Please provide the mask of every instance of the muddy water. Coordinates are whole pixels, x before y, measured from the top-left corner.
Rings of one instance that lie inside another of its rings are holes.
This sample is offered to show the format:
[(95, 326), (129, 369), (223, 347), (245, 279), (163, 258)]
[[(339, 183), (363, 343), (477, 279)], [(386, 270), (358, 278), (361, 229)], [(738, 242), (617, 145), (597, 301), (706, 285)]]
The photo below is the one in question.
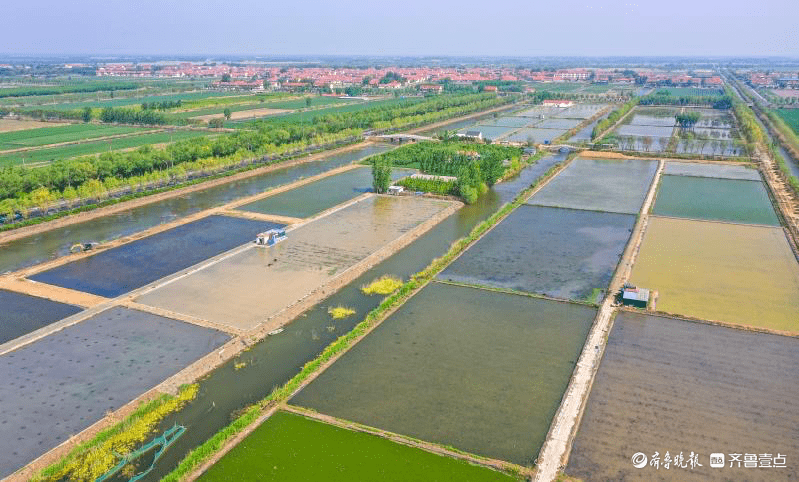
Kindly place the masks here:
[(125, 236), (207, 209), (222, 205), (238, 198), (256, 194), (268, 189), (321, 173), (347, 164), (372, 154), (384, 152), (392, 147), (387, 145), (370, 145), (320, 160), (282, 169), (198, 191), (95, 219), (15, 240), (0, 246), (0, 273), (19, 269), (67, 254), (70, 247), (76, 243), (85, 242), (102, 242)]
[[(794, 339), (640, 314), (620, 313), (615, 320), (566, 469), (569, 475), (586, 481), (603, 480), (757, 481), (792, 480), (799, 478), (799, 418), (795, 403), (799, 393), (796, 382), (799, 377), (799, 346)], [(786, 468), (746, 468), (731, 464), (727, 454), (725, 468), (710, 468), (710, 453), (767, 454), (787, 456)], [(667, 450), (674, 456), (681, 452), (687, 457), (692, 451), (699, 454), (700, 468), (634, 468), (629, 458), (638, 451), (650, 458), (657, 450), (662, 461)]]
[[(384, 274), (390, 274), (406, 278), (429, 264), (432, 259), (445, 253), (454, 241), (467, 234), (476, 225), (484, 220), (558, 162), (564, 160), (564, 155), (548, 157), (529, 167), (514, 179), (497, 185), (474, 204), (461, 209), (406, 247), (385, 260), (286, 326), (284, 331), (257, 344), (237, 359), (222, 366), (202, 380), (197, 398), (178, 413), (169, 417), (162, 422), (160, 429), (165, 430), (175, 423), (186, 425), (187, 431), (163, 456), (154, 470), (143, 480), (157, 480), (173, 470), (187, 453), (230, 423), (237, 411), (267, 396), (274, 387), (280, 386), (300, 371), (303, 365), (318, 355), (324, 348), (338, 337), (348, 332), (382, 301), (382, 296), (366, 296), (360, 290), (361, 286)], [(333, 321), (327, 311), (328, 307), (339, 305), (350, 307), (356, 310), (356, 314), (346, 319)], [(236, 371), (235, 363), (246, 363)]]

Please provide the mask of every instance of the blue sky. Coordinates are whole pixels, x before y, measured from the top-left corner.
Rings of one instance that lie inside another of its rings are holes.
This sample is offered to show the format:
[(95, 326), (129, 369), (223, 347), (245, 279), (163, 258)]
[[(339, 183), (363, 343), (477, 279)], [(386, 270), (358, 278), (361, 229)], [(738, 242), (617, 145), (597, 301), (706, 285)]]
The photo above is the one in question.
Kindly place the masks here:
[(6, 20), (0, 30), (0, 52), (11, 54), (231, 54), (252, 55), (496, 55), (519, 56), (565, 55), (605, 56), (620, 55), (774, 55), (799, 56), (799, 0), (660, 0), (603, 0), (528, 0), (458, 1), (414, 0), (400, 1), (210, 0), (31, 0), (8, 2), (2, 9)]

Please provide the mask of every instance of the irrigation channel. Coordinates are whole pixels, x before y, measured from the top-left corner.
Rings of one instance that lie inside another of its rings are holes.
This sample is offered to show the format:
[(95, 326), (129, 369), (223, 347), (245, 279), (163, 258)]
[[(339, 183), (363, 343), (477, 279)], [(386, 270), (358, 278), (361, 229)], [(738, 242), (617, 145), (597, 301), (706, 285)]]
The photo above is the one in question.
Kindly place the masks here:
[(0, 273), (8, 272), (35, 265), (44, 261), (69, 254), (70, 247), (77, 243), (110, 241), (125, 236), (211, 208), (223, 205), (237, 199), (256, 194), (275, 187), (313, 176), (350, 163), (373, 154), (384, 152), (392, 148), (388, 145), (372, 144), (318, 160), (295, 165), (197, 191), (130, 209), (118, 213), (55, 229), (11, 241), (0, 246)]
[[(360, 291), (361, 286), (384, 274), (399, 276), (405, 279), (427, 266), (431, 260), (444, 254), (453, 242), (469, 233), (472, 229), (529, 186), (556, 164), (565, 160), (567, 154), (555, 154), (544, 158), (521, 171), (516, 177), (496, 185), (474, 204), (465, 206), (410, 244), (368, 271), (288, 324), (282, 332), (270, 336), (215, 370), (201, 380), (197, 397), (178, 412), (166, 417), (155, 430), (158, 434), (176, 425), (186, 426), (186, 432), (163, 455), (154, 469), (143, 480), (158, 480), (173, 470), (189, 452), (229, 424), (243, 409), (267, 396), (274, 388), (282, 385), (299, 372), (304, 364), (318, 356), (328, 344), (349, 331), (370, 311), (379, 305), (383, 297), (379, 295), (365, 295)], [(332, 321), (327, 308), (340, 305), (353, 308), (357, 314), (345, 319)], [(136, 473), (145, 470), (151, 462), (145, 456), (137, 462)]]

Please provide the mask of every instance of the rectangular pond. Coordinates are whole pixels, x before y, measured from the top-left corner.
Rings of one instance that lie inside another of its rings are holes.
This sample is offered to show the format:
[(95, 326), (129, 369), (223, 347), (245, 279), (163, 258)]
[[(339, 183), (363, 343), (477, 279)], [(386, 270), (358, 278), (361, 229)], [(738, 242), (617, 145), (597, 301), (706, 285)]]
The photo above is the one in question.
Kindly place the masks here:
[(498, 126), (485, 125), (481, 124), (460, 130), (460, 133), (472, 132), (476, 131), (482, 133), (483, 137), (492, 140), (500, 138), (517, 129), (516, 127)]
[(403, 482), (413, 480), (515, 481), (512, 477), (468, 462), (434, 454), (412, 447), (396, 443), (384, 438), (341, 428), (291, 413), (279, 411), (273, 415), (200, 477), (200, 481), (293, 481), (302, 482), (316, 480), (348, 482), (362, 480), (373, 480)]
[[(791, 480), (799, 477), (799, 466), (791, 462), (799, 452), (799, 414), (794, 406), (799, 394), (799, 345), (794, 338), (749, 332), (668, 318), (622, 312), (616, 317), (565, 472), (570, 476), (585, 480), (649, 480), (713, 481), (746, 480), (758, 481)], [(681, 452), (685, 458), (693, 451), (702, 467), (634, 468), (630, 458), (638, 451), (650, 458), (658, 451), (662, 465), (667, 450), (672, 458)], [(787, 455), (787, 468), (747, 468), (730, 465), (729, 453), (755, 454)], [(727, 454), (724, 468), (710, 468), (709, 455), (718, 452)]]
[(531, 198), (527, 200), (529, 204), (635, 214), (639, 212), (658, 166), (657, 161), (641, 160), (626, 160), (604, 159), (600, 160), (581, 158), (577, 158)]
[(248, 242), (252, 242), (257, 234), (271, 228), (283, 226), (275, 223), (226, 216), (212, 215), (108, 250), (31, 276), (32, 280), (113, 298), (145, 285)]
[(779, 226), (779, 222), (763, 182), (737, 179), (721, 179), (705, 177), (665, 175), (661, 177), (659, 189), (653, 210), (654, 214), (666, 216), (718, 221)]
[(0, 343), (4, 343), (34, 331), (79, 312), (83, 308), (28, 295), (5, 290), (0, 290)]
[(627, 125), (620, 125), (614, 132), (619, 136), (650, 137), (660, 137), (667, 138), (671, 137), (674, 129), (673, 127), (664, 127), (645, 125), (637, 125), (629, 124)]
[(664, 168), (663, 175), (675, 175), (716, 178), (749, 180), (754, 181), (761, 181), (759, 170), (749, 165), (718, 164), (706, 163), (674, 162), (666, 162)]
[(542, 144), (551, 143), (558, 137), (564, 134), (567, 129), (551, 129), (529, 128), (524, 128), (507, 137), (507, 140), (511, 142), (528, 142), (532, 139), (536, 143)]
[(434, 283), (423, 289), (292, 399), (291, 403), (327, 414), (428, 441), (449, 445), (468, 452), (530, 466), (537, 456), (572, 373), (596, 311), (588, 307), (478, 289)]
[[(252, 212), (302, 218), (310, 217), (360, 195), (372, 191), (372, 178), (371, 167), (359, 167), (351, 170), (323, 178), (287, 191), (282, 192), (242, 206), (237, 209)], [(415, 170), (396, 168), (392, 170), (392, 179), (396, 180), (416, 172)]]
[(581, 119), (561, 118), (549, 118), (538, 124), (536, 124), (536, 128), (545, 129), (559, 129), (565, 131), (573, 128), (580, 124), (583, 121)]
[(0, 423), (3, 435), (0, 439), (0, 477), (4, 477), (103, 418), (107, 412), (119, 408), (224, 343), (230, 338), (220, 332), (130, 309), (115, 307), (0, 357), (0, 379), (5, 380), (0, 389)]
[(543, 294), (558, 298), (597, 301), (608, 285), (617, 264), (629, 239), (636, 217), (631, 215), (522, 205), (459, 257), (438, 276), (442, 280), (490, 286)]
[(662, 312), (678, 314), (704, 319), (795, 332), (799, 331), (799, 266), (782, 229), (777, 227), (742, 225), (680, 219), (651, 217), (631, 275), (631, 282), (636, 285), (658, 291), (657, 309)]
[(253, 247), (140, 297), (140, 302), (201, 318), (242, 330), (254, 328), (266, 319), (299, 300), (373, 253), (448, 207), (450, 202), (416, 197), (373, 196), (290, 231), (287, 239), (272, 247)]
[(637, 107), (625, 120), (624, 124), (634, 125), (649, 126), (672, 127), (676, 125), (675, 115), (679, 112), (679, 109), (667, 108), (645, 108)]

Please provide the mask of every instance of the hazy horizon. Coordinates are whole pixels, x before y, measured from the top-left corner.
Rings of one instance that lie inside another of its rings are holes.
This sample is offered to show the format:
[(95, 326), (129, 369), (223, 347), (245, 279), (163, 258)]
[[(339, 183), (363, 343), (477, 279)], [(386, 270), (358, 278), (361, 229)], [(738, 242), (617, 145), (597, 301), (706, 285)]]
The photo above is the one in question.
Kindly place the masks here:
[(336, 3), (295, 2), (273, 5), (247, 0), (222, 4), (205, 0), (160, 2), (144, 0), (137, 2), (86, 0), (77, 5), (51, 1), (34, 1), (7, 5), (9, 21), (0, 32), (0, 51), (9, 56), (245, 56), (295, 56), (524, 57), (799, 57), (799, 2), (788, 0), (763, 0), (757, 3), (737, 2), (720, 5), (682, 0), (668, 2), (563, 0), (560, 4), (540, 6), (513, 0), (494, 2), (425, 2), (410, 0), (401, 4), (364, 4), (347, 0)]

